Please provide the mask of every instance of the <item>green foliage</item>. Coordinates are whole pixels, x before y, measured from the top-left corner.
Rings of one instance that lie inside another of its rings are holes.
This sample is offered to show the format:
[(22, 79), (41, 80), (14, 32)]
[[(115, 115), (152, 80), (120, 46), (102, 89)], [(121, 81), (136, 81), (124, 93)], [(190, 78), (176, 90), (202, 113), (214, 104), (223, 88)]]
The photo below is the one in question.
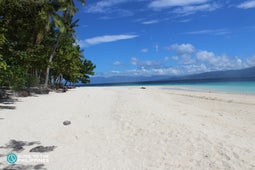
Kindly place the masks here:
[(25, 87), (26, 79), (26, 74), (24, 70), (25, 69), (20, 66), (9, 66), (8, 69), (1, 73), (4, 73), (0, 75), (0, 83), (1, 87), (9, 87), (11, 89), (20, 89)]
[[(39, 85), (45, 82), (58, 83), (56, 84), (61, 85), (64, 79), (69, 82), (74, 83), (81, 81), (85, 83), (89, 82), (89, 75), (93, 75), (93, 70), (95, 67), (93, 63), (83, 58), (80, 48), (75, 41), (75, 31), (74, 29), (77, 25), (78, 20), (73, 21), (73, 17), (77, 10), (72, 0), (59, 0), (45, 1), (23, 0), (19, 1), (15, 0), (1, 0), (0, 3), (0, 87), (6, 87), (16, 89)], [(46, 81), (47, 77), (52, 77), (51, 81)], [(48, 68), (51, 72), (45, 72)], [(83, 3), (84, 3), (84, 0), (79, 0)]]
[(0, 28), (0, 53), (1, 51), (0, 56), (0, 74), (3, 74), (3, 70), (4, 72), (7, 68), (7, 65), (5, 61), (3, 59), (2, 50), (3, 52), (3, 47), (2, 47), (6, 40), (5, 36), (4, 34), (5, 30), (4, 28)]
[(83, 83), (89, 83), (90, 81), (89, 77), (90, 75), (94, 75), (94, 74), (93, 70), (97, 67), (89, 60), (85, 60), (82, 62), (82, 66), (80, 71), (81, 75), (79, 78), (79, 80)]

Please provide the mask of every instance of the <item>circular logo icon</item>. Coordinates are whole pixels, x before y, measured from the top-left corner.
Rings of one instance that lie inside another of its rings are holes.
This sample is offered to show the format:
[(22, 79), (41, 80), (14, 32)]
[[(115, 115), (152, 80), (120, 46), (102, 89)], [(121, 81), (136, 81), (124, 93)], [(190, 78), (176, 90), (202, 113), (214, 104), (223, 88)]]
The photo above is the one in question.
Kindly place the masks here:
[(7, 162), (11, 164), (13, 164), (17, 161), (17, 157), (16, 154), (12, 153), (11, 153), (7, 155)]

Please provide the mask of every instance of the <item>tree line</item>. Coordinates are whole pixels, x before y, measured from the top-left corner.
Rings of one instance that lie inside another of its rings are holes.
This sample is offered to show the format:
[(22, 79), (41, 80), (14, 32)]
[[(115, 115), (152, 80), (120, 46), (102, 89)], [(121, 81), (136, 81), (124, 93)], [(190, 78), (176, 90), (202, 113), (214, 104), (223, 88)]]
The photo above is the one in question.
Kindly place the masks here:
[[(74, 0), (1, 0), (0, 3), (0, 88), (21, 89), (29, 87), (41, 86), (48, 87), (58, 87), (68, 84), (74, 84), (79, 82), (88, 83), (90, 75), (94, 74), (95, 65), (83, 56), (82, 51), (77, 43), (76, 38), (75, 27), (77, 27), (78, 20), (74, 20), (74, 15), (78, 10), (73, 1)], [(81, 3), (85, 3), (84, 0), (80, 0)]]

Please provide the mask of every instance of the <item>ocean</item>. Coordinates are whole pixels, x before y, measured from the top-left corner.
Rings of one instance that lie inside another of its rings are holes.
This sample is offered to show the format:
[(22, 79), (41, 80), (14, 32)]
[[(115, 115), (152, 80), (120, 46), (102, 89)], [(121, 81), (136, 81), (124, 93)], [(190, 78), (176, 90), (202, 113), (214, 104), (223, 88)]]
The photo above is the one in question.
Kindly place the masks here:
[[(251, 94), (255, 94), (255, 81), (228, 81), (224, 82), (220, 81), (222, 82), (203, 82), (195, 83), (197, 82), (191, 83), (180, 83), (172, 84), (174, 83), (165, 84), (161, 84), (162, 85), (160, 86), (173, 87), (183, 87), (197, 90), (212, 91), (224, 92), (231, 93), (238, 93)], [(161, 85), (159, 84), (157, 84), (157, 85)]]
[(187, 81), (183, 81), (159, 82), (146, 82), (126, 83), (117, 83), (105, 84), (85, 85), (88, 86), (159, 86), (170, 87), (174, 87), (178, 88), (179, 87), (183, 87), (186, 89), (197, 90), (210, 91), (214, 91), (230, 93), (238, 93), (251, 94), (255, 94), (255, 80), (250, 80), (252, 81), (246, 80), (239, 81), (235, 80), (236, 81), (212, 80), (208, 81), (204, 80), (197, 80)]

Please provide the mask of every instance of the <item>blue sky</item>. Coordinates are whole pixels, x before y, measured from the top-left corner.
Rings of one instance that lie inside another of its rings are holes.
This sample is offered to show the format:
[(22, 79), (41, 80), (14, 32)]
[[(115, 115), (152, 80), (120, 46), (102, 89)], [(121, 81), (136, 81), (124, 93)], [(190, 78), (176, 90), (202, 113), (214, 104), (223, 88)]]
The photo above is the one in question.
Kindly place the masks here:
[(249, 0), (245, 1), (237, 0), (233, 1), (229, 0), (99, 0), (87, 0), (86, 6), (79, 5), (79, 11), (76, 18), (80, 18), (79, 26), (76, 30), (79, 38), (78, 42), (84, 51), (84, 56), (94, 62), (97, 67), (95, 71), (97, 76), (105, 76), (126, 75), (130, 76), (141, 75), (145, 76), (160, 75), (180, 75), (197, 73), (218, 70), (238, 69), (255, 66), (255, 0)]

